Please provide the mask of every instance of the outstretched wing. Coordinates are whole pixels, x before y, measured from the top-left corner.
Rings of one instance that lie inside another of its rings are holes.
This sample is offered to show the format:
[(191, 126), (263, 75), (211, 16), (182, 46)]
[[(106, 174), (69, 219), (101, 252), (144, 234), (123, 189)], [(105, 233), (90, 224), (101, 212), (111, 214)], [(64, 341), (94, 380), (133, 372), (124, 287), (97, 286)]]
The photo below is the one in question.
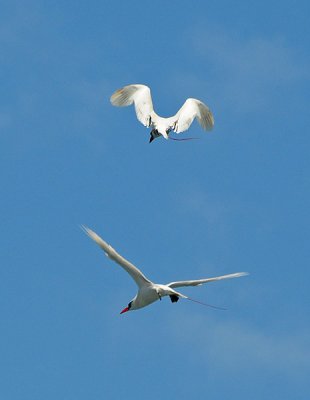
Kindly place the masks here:
[(174, 132), (179, 133), (186, 131), (190, 126), (195, 118), (197, 118), (199, 123), (203, 129), (208, 131), (212, 129), (214, 125), (214, 119), (212, 114), (209, 108), (202, 102), (196, 99), (190, 98), (185, 101), (185, 102), (175, 116), (176, 121), (173, 127)]
[(150, 89), (148, 86), (139, 84), (132, 84), (124, 87), (118, 90), (112, 95), (110, 99), (111, 103), (115, 106), (128, 106), (134, 103), (135, 107), (136, 114), (139, 121), (145, 126), (149, 127), (151, 124), (151, 116), (153, 112), (153, 106)]
[(92, 230), (82, 225), (82, 228), (88, 236), (92, 239), (102, 248), (105, 253), (107, 257), (111, 259), (120, 265), (134, 280), (138, 286), (140, 288), (151, 283), (151, 281), (147, 279), (141, 271), (131, 263), (120, 255), (114, 248), (107, 243)]
[(195, 286), (214, 281), (223, 280), (221, 279), (235, 278), (248, 275), (248, 273), (244, 272), (237, 272), (239, 273), (235, 273), (211, 278), (196, 280), (180, 281), (172, 282), (166, 285), (172, 288), (188, 286)]

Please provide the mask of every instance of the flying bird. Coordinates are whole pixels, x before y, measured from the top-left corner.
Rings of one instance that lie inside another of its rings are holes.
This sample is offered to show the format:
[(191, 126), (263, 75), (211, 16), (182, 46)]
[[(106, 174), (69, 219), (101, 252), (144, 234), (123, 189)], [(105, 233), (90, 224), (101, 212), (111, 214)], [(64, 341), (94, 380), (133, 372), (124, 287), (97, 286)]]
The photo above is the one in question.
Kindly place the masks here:
[[(191, 98), (188, 98), (180, 109), (174, 116), (167, 118), (161, 117), (155, 113), (153, 106), (150, 89), (148, 86), (140, 84), (131, 84), (133, 85), (128, 85), (116, 91), (110, 98), (111, 103), (115, 106), (128, 106), (134, 103), (136, 114), (138, 119), (144, 126), (152, 128), (150, 135), (150, 143), (156, 138), (162, 136), (167, 140), (171, 131), (173, 131), (178, 134), (188, 130), (195, 118), (196, 118), (203, 129), (208, 131), (212, 129), (214, 125), (214, 119), (212, 114), (207, 105), (199, 100)], [(173, 139), (176, 140), (189, 140), (187, 139)]]
[(177, 281), (166, 284), (156, 284), (151, 281), (135, 266), (123, 257), (111, 246), (107, 243), (92, 230), (82, 225), (82, 228), (90, 238), (94, 240), (102, 249), (105, 253), (107, 257), (119, 264), (132, 278), (138, 286), (138, 292), (136, 295), (121, 312), (120, 314), (130, 311), (142, 308), (158, 300), (160, 300), (165, 296), (169, 296), (172, 303), (177, 302), (181, 298), (196, 301), (184, 295), (174, 289), (179, 287), (190, 286), (195, 286), (214, 281), (230, 278), (235, 278), (247, 275), (245, 272), (241, 272), (215, 277), (197, 280)]

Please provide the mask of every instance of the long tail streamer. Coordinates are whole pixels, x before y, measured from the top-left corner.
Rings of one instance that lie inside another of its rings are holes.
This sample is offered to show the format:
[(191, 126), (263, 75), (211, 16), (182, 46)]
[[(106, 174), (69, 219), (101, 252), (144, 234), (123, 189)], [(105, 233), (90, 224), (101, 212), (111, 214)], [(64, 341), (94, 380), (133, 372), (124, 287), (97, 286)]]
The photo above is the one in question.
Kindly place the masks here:
[(199, 304), (209, 307), (220, 310), (228, 310), (225, 308), (216, 306), (201, 302), (197, 300), (191, 299), (193, 298), (186, 297), (186, 299)]
[(196, 140), (201, 139), (197, 137), (183, 138), (177, 138), (169, 137), (169, 139), (176, 141), (185, 141), (192, 140)]

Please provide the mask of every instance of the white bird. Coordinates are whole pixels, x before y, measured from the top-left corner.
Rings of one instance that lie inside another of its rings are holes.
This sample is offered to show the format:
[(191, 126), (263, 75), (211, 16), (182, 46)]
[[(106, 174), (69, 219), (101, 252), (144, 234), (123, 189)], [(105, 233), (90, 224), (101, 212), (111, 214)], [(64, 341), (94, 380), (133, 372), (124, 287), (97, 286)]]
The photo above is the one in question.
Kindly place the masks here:
[(130, 311), (139, 309), (148, 305), (158, 300), (165, 296), (170, 296), (172, 303), (177, 302), (181, 298), (188, 299), (194, 301), (196, 301), (172, 289), (185, 286), (195, 286), (214, 281), (230, 278), (235, 278), (247, 275), (245, 272), (241, 272), (210, 278), (196, 280), (178, 281), (165, 284), (156, 284), (151, 281), (135, 266), (123, 257), (111, 246), (107, 243), (92, 230), (84, 226), (82, 226), (87, 235), (97, 243), (104, 251), (107, 257), (119, 264), (134, 280), (138, 287), (138, 293), (121, 312), (121, 314)]
[(140, 84), (131, 84), (133, 85), (128, 85), (118, 90), (111, 96), (110, 101), (115, 106), (128, 106), (134, 103), (136, 114), (138, 119), (144, 126), (153, 128), (150, 133), (150, 143), (156, 138), (162, 136), (166, 139), (170, 138), (168, 134), (172, 131), (179, 133), (186, 131), (191, 125), (194, 119), (197, 118), (202, 128), (208, 131), (212, 129), (214, 125), (214, 119), (212, 114), (208, 107), (201, 101), (193, 98), (188, 98), (180, 109), (174, 116), (167, 118), (163, 118), (156, 114), (153, 107), (150, 89), (148, 86)]

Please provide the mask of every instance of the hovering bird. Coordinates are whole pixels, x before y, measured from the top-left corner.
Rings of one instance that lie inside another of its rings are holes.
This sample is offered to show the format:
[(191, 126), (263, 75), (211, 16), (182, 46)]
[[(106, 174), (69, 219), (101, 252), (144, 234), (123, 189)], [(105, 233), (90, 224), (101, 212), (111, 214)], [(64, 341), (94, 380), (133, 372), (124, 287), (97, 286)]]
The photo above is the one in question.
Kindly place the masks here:
[(230, 278), (235, 278), (247, 275), (245, 272), (240, 272), (211, 278), (195, 280), (181, 281), (172, 282), (167, 284), (156, 284), (151, 281), (135, 266), (123, 257), (111, 246), (107, 243), (92, 230), (82, 225), (82, 228), (90, 238), (94, 240), (103, 250), (107, 257), (119, 264), (134, 280), (138, 287), (138, 293), (121, 312), (120, 314), (130, 311), (142, 308), (158, 300), (160, 300), (165, 296), (169, 296), (172, 303), (177, 302), (181, 298), (199, 302), (188, 297), (173, 289), (175, 288), (187, 286), (195, 286), (214, 281)]
[[(214, 125), (214, 119), (212, 114), (208, 107), (201, 101), (193, 98), (188, 98), (180, 109), (174, 116), (167, 118), (161, 117), (155, 113), (153, 106), (150, 89), (148, 86), (140, 84), (131, 84), (133, 85), (128, 85), (116, 91), (110, 98), (111, 103), (115, 106), (129, 106), (134, 102), (136, 114), (138, 119), (144, 126), (152, 128), (150, 135), (150, 143), (156, 138), (162, 136), (168, 140), (170, 132), (181, 133), (187, 130), (191, 125), (194, 119), (197, 118), (202, 128), (208, 131), (212, 129)], [(189, 140), (188, 139), (173, 139), (176, 140)]]

